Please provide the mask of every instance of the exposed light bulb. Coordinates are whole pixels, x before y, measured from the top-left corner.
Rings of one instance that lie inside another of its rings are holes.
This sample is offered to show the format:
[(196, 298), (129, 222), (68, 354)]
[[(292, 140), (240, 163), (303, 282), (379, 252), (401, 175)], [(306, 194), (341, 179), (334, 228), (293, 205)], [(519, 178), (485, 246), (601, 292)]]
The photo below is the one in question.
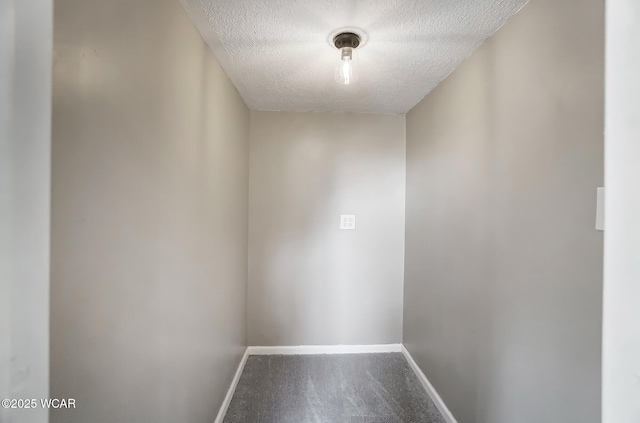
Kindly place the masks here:
[(337, 82), (343, 84), (348, 85), (354, 83), (356, 80), (354, 72), (354, 49), (346, 47), (341, 49), (340, 50), (341, 54), (341, 58), (336, 74), (336, 78)]
[(342, 32), (333, 38), (334, 44), (340, 53), (340, 61), (336, 64), (335, 71), (335, 81), (341, 84), (348, 85), (355, 83), (357, 80), (357, 66), (355, 66), (357, 61), (357, 54), (356, 49), (360, 44), (360, 36), (352, 32)]
[(340, 79), (340, 83), (347, 85), (353, 83), (353, 54), (352, 49), (348, 48), (344, 48), (342, 51), (341, 56)]

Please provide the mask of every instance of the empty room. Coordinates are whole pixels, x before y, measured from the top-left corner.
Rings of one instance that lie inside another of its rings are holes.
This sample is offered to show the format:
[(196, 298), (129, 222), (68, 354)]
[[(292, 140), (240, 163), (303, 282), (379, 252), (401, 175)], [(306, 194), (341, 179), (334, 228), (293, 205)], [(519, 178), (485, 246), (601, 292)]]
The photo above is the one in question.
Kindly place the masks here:
[(640, 23), (639, 0), (0, 0), (0, 423), (640, 423)]

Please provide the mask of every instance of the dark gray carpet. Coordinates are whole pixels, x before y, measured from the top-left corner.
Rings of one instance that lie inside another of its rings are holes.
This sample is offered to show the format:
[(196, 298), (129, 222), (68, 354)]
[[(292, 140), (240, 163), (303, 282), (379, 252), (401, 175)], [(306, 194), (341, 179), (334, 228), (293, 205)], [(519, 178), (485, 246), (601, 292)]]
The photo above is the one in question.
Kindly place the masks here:
[(278, 355), (249, 357), (223, 423), (424, 423), (446, 423), (400, 352), (379, 354), (311, 355), (284, 356)]

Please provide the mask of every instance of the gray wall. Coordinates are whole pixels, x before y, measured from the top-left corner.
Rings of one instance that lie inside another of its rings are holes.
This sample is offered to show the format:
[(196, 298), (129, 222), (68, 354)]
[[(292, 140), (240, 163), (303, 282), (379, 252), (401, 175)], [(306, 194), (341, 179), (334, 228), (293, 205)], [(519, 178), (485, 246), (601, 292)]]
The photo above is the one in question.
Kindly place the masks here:
[(404, 343), (460, 423), (562, 423), (573, 422), (594, 423), (600, 421), (602, 265), (602, 232), (595, 232), (596, 188), (603, 185), (603, 102), (604, 0), (533, 0), (407, 115), (407, 207), (404, 330)]
[(604, 333), (603, 340), (603, 414), (602, 423), (640, 423), (640, 306), (640, 183), (640, 79), (640, 46), (640, 3), (636, 0), (607, 0), (606, 113), (606, 151), (605, 174), (606, 184), (605, 217)]
[[(0, 399), (9, 398), (11, 394), (10, 378), (11, 368), (11, 338), (12, 334), (11, 317), (12, 304), (10, 299), (14, 277), (9, 266), (15, 254), (11, 239), (3, 234), (8, 233), (13, 225), (13, 190), (11, 162), (13, 161), (12, 152), (15, 142), (10, 141), (10, 122), (12, 106), (11, 100), (13, 65), (14, 61), (13, 52), (12, 26), (14, 17), (11, 12), (13, 8), (13, 0), (0, 0)], [(9, 410), (0, 408), (0, 421), (9, 421)]]
[[(405, 117), (401, 115), (383, 115), (277, 112), (251, 112), (249, 294), (249, 345), (372, 344), (397, 343), (401, 341), (404, 232), (405, 168)], [(340, 231), (339, 224), (340, 214), (356, 214), (356, 231)]]
[(53, 154), (51, 340), (51, 395), (77, 399), (78, 410), (51, 412), (53, 422), (213, 422), (246, 345), (247, 204), (248, 198), (248, 110), (176, 0), (56, 0), (55, 9), (53, 113)]
[[(51, 82), (52, 4), (51, 0), (0, 0), (0, 398), (49, 398), (49, 270), (51, 155)], [(48, 421), (48, 411), (42, 408), (7, 410), (0, 407), (0, 421), (15, 423), (43, 423)]]

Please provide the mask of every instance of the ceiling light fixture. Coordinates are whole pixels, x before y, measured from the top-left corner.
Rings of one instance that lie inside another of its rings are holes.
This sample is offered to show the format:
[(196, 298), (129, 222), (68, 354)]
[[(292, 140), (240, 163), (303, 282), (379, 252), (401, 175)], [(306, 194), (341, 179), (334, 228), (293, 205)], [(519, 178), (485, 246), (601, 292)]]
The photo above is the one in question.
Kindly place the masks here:
[(354, 71), (354, 67), (357, 57), (355, 50), (360, 44), (361, 38), (359, 35), (352, 32), (343, 32), (336, 35), (333, 40), (335, 47), (340, 50), (340, 62), (336, 67), (335, 74), (336, 82), (347, 85), (354, 83), (357, 79), (357, 75)]

